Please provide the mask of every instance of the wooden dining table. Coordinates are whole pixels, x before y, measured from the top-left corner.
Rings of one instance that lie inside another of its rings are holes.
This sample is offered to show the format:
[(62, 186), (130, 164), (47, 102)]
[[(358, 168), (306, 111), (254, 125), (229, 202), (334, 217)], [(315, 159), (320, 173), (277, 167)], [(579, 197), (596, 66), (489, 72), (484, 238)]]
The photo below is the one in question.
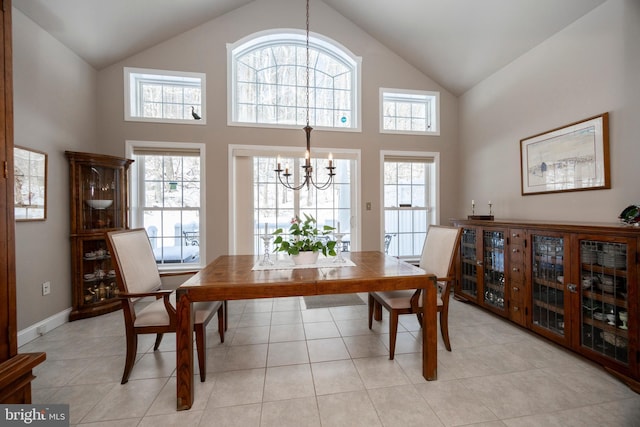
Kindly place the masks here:
[(437, 376), (437, 302), (437, 277), (403, 261), (376, 251), (344, 253), (344, 257), (352, 261), (349, 266), (325, 264), (314, 268), (253, 270), (260, 257), (252, 255), (228, 255), (219, 257), (177, 288), (177, 323), (176, 342), (177, 410), (191, 409), (194, 399), (193, 311), (191, 303), (199, 301), (251, 299), (335, 294), (408, 289), (423, 289), (423, 312), (424, 326), (422, 335), (423, 375), (426, 380), (436, 380)]

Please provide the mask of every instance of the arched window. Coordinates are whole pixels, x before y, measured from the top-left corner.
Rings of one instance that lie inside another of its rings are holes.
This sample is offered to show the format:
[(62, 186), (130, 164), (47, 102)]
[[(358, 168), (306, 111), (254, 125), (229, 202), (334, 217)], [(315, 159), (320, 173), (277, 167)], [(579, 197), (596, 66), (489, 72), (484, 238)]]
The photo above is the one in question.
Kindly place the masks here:
[[(229, 70), (228, 111), (228, 124), (232, 125), (298, 128), (305, 125), (307, 111), (306, 34), (298, 30), (278, 30), (256, 33), (227, 46)], [(338, 43), (316, 34), (309, 35), (309, 121), (314, 128), (334, 128), (344, 130), (360, 130), (359, 108), (360, 104), (360, 68), (361, 60)]]

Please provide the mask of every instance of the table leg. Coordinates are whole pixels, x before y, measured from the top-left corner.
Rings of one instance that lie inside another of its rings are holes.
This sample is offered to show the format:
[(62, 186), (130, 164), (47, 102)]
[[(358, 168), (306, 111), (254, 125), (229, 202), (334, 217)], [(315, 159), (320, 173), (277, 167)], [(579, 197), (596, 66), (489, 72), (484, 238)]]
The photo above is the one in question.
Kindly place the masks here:
[(423, 290), (423, 326), (422, 330), (423, 334), (423, 377), (429, 381), (437, 379), (437, 285), (436, 276), (430, 276), (427, 286)]
[(192, 305), (188, 297), (187, 291), (177, 289), (177, 302), (176, 306), (177, 314), (176, 343), (176, 366), (177, 388), (177, 410), (183, 410), (190, 409), (193, 403), (194, 397), (193, 346), (193, 322), (194, 324)]

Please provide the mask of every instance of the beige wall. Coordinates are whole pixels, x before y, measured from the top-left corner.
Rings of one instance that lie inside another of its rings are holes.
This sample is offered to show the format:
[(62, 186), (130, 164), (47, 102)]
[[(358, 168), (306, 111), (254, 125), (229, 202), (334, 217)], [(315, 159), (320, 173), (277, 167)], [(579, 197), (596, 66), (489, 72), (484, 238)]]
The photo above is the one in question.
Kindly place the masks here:
[[(87, 151), (96, 150), (96, 71), (20, 12), (13, 7), (14, 101), (14, 122), (15, 144), (43, 151), (48, 154), (48, 204), (46, 221), (16, 223), (16, 258), (18, 331), (71, 307), (70, 265), (68, 164), (64, 155), (64, 150)], [(46, 297), (41, 295), (41, 283), (51, 281), (51, 294)]]
[[(203, 25), (99, 72), (99, 129), (101, 152), (123, 156), (125, 140), (146, 140), (200, 142), (206, 143), (207, 190), (207, 259), (212, 259), (228, 250), (228, 228), (229, 174), (227, 162), (229, 144), (304, 146), (303, 130), (259, 129), (227, 126), (227, 76), (226, 45), (256, 32), (274, 28), (305, 28), (305, 2), (292, 0), (259, 0)], [(446, 220), (455, 210), (457, 182), (455, 171), (457, 152), (457, 99), (322, 2), (314, 1), (311, 12), (311, 31), (334, 39), (362, 58), (362, 100), (363, 112), (362, 133), (325, 131), (314, 131), (312, 144), (317, 147), (362, 149), (362, 202), (372, 201), (372, 211), (363, 210), (361, 230), (380, 230), (379, 152), (384, 150), (441, 151), (442, 183), (441, 214)], [(207, 124), (203, 126), (175, 125), (123, 122), (123, 70), (124, 66), (202, 72), (207, 75)], [(379, 87), (433, 90), (441, 91), (441, 137), (424, 137), (383, 135), (379, 134), (378, 107)], [(377, 233), (363, 233), (362, 249), (378, 249), (381, 241)]]
[[(488, 200), (492, 201), (496, 217), (507, 218), (607, 222), (615, 221), (622, 209), (631, 203), (640, 203), (640, 169), (637, 164), (640, 157), (640, 47), (640, 2), (633, 0), (610, 0), (580, 19), (476, 86), (460, 98), (460, 157), (462, 176), (458, 201), (457, 216), (469, 214), (471, 199), (475, 200), (482, 213), (486, 213)], [(521, 196), (520, 181), (520, 139), (599, 114), (610, 113), (611, 189), (553, 194)]]
[[(304, 145), (303, 130), (252, 129), (226, 126), (226, 45), (255, 32), (273, 28), (304, 28), (304, 3), (293, 0), (257, 0), (251, 4), (194, 29), (103, 70), (97, 72), (14, 8), (14, 50), (16, 143), (49, 152), (49, 207), (47, 220), (39, 223), (17, 224), (18, 330), (24, 329), (71, 307), (69, 223), (68, 166), (63, 154), (65, 150), (87, 151), (123, 156), (125, 140), (150, 140), (206, 143), (207, 157), (207, 258), (211, 259), (227, 250), (227, 237), (229, 187), (227, 161), (229, 144)], [(313, 146), (362, 149), (362, 202), (372, 201), (373, 211), (363, 211), (362, 230), (380, 229), (379, 151), (384, 150), (441, 152), (441, 218), (447, 219), (455, 210), (457, 188), (456, 161), (458, 150), (457, 99), (322, 2), (314, 1), (311, 14), (311, 30), (336, 40), (363, 58), (362, 87), (363, 133), (314, 131)], [(123, 106), (123, 66), (206, 72), (207, 76), (207, 126), (194, 126), (124, 122)], [(381, 135), (378, 131), (378, 87), (392, 87), (441, 91), (441, 137), (422, 137)], [(362, 242), (363, 249), (379, 248), (377, 233), (365, 233)], [(49, 279), (52, 285), (51, 296), (41, 296), (41, 283)]]
[[(323, 3), (313, 2), (311, 30), (333, 38), (363, 58), (363, 133), (314, 132), (314, 146), (362, 149), (362, 203), (373, 202), (373, 211), (362, 211), (362, 230), (380, 229), (379, 153), (382, 149), (441, 152), (441, 221), (468, 214), (470, 199), (475, 199), (480, 211), (491, 198), (497, 217), (557, 220), (612, 221), (628, 203), (639, 203), (638, 142), (640, 138), (640, 78), (640, 52), (636, 41), (640, 40), (640, 4), (634, 0), (610, 0), (457, 99)], [(18, 330), (26, 328), (71, 306), (68, 204), (68, 169), (63, 150), (93, 151), (123, 156), (125, 140), (195, 141), (207, 144), (207, 232), (209, 260), (227, 248), (228, 144), (303, 145), (303, 131), (226, 127), (226, 44), (257, 31), (273, 28), (303, 28), (304, 4), (291, 0), (259, 0), (106, 69), (97, 72), (14, 8), (14, 67), (15, 143), (49, 153), (48, 219), (44, 222), (16, 223), (16, 243), (18, 291)], [(520, 192), (519, 139), (599, 113), (610, 112), (612, 189), (605, 190), (521, 197)], [(123, 66), (207, 72), (208, 125), (192, 126), (123, 122)], [(441, 90), (441, 137), (392, 136), (378, 134), (378, 87)], [(377, 248), (379, 243), (375, 233), (363, 233), (363, 249)], [(40, 284), (48, 279), (52, 284), (51, 296), (40, 296)]]

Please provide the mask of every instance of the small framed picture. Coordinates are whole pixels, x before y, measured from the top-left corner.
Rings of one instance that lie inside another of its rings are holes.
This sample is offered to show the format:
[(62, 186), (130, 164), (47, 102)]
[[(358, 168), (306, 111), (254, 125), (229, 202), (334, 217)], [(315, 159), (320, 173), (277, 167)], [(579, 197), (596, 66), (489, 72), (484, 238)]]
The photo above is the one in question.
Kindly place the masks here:
[(42, 152), (18, 146), (14, 146), (14, 212), (16, 221), (27, 221), (46, 220), (47, 182), (47, 154)]

